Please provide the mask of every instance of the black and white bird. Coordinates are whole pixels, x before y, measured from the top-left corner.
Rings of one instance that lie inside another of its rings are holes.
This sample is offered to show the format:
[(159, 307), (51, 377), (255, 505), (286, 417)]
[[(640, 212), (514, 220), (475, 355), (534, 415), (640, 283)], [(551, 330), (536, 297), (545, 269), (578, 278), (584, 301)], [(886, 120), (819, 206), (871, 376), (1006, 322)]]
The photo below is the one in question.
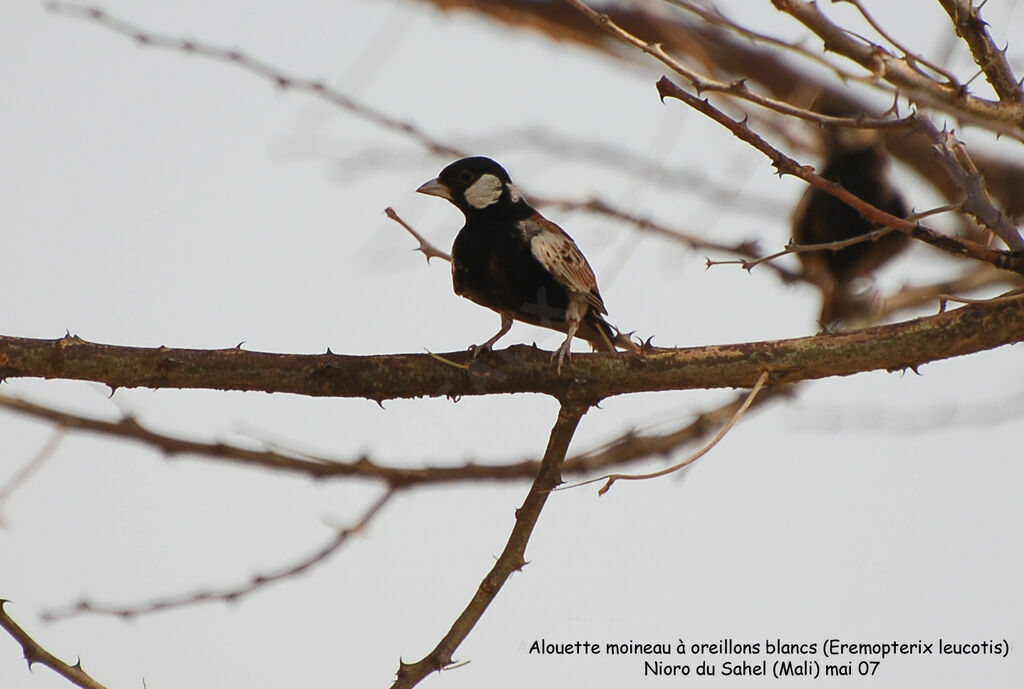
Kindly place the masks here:
[(490, 349), (511, 327), (516, 320), (566, 333), (566, 339), (554, 355), (559, 372), (574, 336), (586, 340), (598, 351), (615, 352), (617, 347), (636, 349), (636, 345), (603, 318), (608, 313), (598, 289), (594, 272), (571, 237), (556, 224), (548, 220), (528, 204), (503, 167), (487, 157), (467, 157), (445, 167), (438, 176), (419, 187), (416, 192), (445, 198), (463, 212), (466, 222), (456, 238), (452, 250), (452, 271), (454, 292), (497, 313), (501, 316), (501, 329), (483, 344), (473, 347), (474, 354)]
[[(826, 329), (838, 322), (859, 322), (872, 314), (870, 300), (854, 292), (851, 283), (872, 273), (905, 249), (910, 243), (909, 235), (891, 229), (887, 234), (836, 250), (823, 250), (797, 253), (806, 274), (822, 291), (822, 305), (819, 322)], [(821, 176), (840, 185), (859, 198), (895, 216), (906, 217), (907, 209), (902, 197), (888, 178), (889, 158), (876, 131), (864, 129), (830, 128), (823, 132), (825, 159)], [(813, 187), (808, 189), (794, 213), (793, 236), (795, 242), (802, 245), (827, 243), (855, 238), (875, 231), (878, 226), (863, 218), (855, 209), (826, 192)]]

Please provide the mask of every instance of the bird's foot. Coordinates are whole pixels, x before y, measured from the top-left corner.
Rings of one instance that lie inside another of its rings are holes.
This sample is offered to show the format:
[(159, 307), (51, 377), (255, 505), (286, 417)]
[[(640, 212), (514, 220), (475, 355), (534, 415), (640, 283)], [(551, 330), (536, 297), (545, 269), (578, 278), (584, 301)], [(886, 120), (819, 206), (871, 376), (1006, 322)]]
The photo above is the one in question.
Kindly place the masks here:
[(571, 364), (571, 353), (569, 350), (570, 341), (566, 340), (557, 351), (552, 354), (551, 360), (553, 361), (557, 360), (556, 369), (556, 373), (561, 373), (563, 361), (567, 359)]
[(475, 359), (483, 352), (491, 352), (493, 348), (493, 343), (489, 342), (486, 342), (478, 345), (474, 344), (468, 347), (468, 351), (472, 354), (472, 358)]

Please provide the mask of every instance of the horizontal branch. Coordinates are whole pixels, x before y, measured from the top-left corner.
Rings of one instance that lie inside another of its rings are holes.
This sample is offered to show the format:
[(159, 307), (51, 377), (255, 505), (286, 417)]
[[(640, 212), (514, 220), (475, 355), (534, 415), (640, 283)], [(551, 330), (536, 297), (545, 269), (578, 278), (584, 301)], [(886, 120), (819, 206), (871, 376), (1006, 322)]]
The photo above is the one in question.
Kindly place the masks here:
[(239, 349), (209, 350), (131, 347), (95, 344), (70, 335), (53, 341), (0, 336), (0, 379), (31, 377), (95, 381), (113, 387), (178, 388), (286, 392), (311, 396), (356, 397), (380, 401), (397, 398), (442, 397), (512, 393), (544, 393), (562, 400), (596, 400), (621, 394), (670, 390), (752, 387), (764, 369), (772, 374), (771, 384), (847, 375), (872, 370), (899, 370), (942, 359), (969, 354), (1024, 340), (1024, 299), (988, 304), (976, 304), (930, 317), (880, 327), (792, 339), (613, 354), (577, 354), (560, 375), (550, 361), (550, 353), (521, 344), (474, 359), (469, 352), (352, 356), (332, 354), (308, 355), (250, 352)]
[[(539, 461), (532, 459), (482, 463), (440, 464), (421, 461), (422, 466), (408, 466), (409, 462), (381, 462), (364, 454), (353, 461), (271, 449), (251, 449), (223, 442), (202, 442), (153, 431), (128, 415), (114, 422), (63, 411), (0, 394), (0, 409), (53, 423), (57, 430), (32, 463), (51, 452), (55, 443), (66, 431), (95, 433), (115, 439), (142, 444), (171, 457), (188, 455), (247, 467), (279, 471), (321, 479), (357, 478), (382, 482), (392, 490), (427, 484), (534, 479), (539, 469)], [(563, 475), (583, 475), (657, 456), (667, 456), (684, 445), (698, 441), (726, 422), (742, 404), (745, 394), (727, 403), (696, 414), (693, 421), (667, 433), (629, 431), (601, 447), (565, 459)], [(756, 401), (760, 404), (777, 397), (791, 395), (791, 386), (778, 385), (761, 394)], [(5, 487), (0, 500), (18, 485), (13, 479)]]

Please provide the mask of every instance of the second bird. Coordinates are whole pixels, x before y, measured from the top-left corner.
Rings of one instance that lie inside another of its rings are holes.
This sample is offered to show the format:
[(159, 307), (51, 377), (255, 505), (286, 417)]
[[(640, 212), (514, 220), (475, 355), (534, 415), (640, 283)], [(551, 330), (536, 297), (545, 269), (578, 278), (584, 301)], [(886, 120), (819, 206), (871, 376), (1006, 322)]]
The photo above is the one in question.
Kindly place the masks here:
[(445, 198), (463, 212), (466, 222), (456, 238), (452, 250), (453, 287), (456, 293), (499, 313), (502, 327), (491, 339), (473, 349), (477, 352), (489, 349), (509, 331), (514, 319), (566, 333), (566, 339), (554, 355), (560, 370), (574, 336), (587, 340), (595, 350), (614, 352), (617, 346), (633, 349), (637, 346), (604, 319), (607, 312), (598, 289), (594, 272), (571, 237), (529, 205), (503, 168), (487, 157), (468, 157), (449, 164), (438, 176), (419, 187), (417, 192)]

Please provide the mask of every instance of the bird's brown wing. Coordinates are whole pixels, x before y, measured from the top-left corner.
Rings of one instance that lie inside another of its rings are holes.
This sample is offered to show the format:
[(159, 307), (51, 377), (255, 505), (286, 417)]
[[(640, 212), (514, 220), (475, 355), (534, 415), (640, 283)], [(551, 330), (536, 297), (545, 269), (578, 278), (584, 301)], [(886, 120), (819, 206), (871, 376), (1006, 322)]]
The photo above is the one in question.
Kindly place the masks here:
[(580, 295), (598, 314), (607, 314), (607, 310), (599, 293), (594, 272), (577, 246), (570, 236), (556, 224), (537, 214), (519, 223), (529, 241), (532, 255), (552, 276), (572, 294)]

